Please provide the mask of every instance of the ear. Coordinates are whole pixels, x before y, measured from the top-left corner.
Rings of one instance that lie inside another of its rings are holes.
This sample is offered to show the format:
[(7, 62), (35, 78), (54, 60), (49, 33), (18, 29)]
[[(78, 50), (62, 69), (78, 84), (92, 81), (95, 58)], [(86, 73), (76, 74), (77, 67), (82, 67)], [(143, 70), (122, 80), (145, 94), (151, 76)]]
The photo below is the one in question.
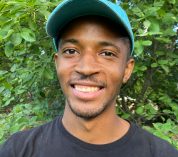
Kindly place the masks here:
[(131, 58), (127, 61), (125, 70), (123, 79), (123, 83), (126, 83), (129, 79), (133, 71), (135, 62), (133, 58)]
[(59, 55), (60, 54), (56, 53), (54, 55), (54, 60), (56, 69), (57, 69), (59, 60)]

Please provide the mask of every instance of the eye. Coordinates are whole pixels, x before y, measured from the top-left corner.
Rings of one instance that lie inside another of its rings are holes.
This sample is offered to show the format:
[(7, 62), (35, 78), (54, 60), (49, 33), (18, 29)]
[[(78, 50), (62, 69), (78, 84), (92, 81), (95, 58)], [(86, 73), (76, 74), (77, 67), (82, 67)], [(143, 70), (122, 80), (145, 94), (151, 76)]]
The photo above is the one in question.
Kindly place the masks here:
[(62, 51), (64, 52), (62, 53), (69, 55), (77, 54), (78, 52), (74, 49), (66, 49)]
[(100, 53), (100, 55), (108, 57), (115, 57), (116, 56), (114, 52), (110, 51), (104, 51)]

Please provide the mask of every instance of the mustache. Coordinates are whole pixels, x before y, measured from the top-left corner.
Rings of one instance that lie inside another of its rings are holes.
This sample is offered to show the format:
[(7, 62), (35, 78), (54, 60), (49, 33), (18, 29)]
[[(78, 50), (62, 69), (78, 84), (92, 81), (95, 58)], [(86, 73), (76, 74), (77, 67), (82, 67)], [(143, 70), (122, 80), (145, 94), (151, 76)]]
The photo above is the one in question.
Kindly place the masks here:
[(107, 86), (106, 82), (102, 81), (97, 78), (95, 77), (97, 76), (91, 75), (81, 75), (81, 74), (78, 76), (74, 76), (66, 83), (71, 84), (73, 82), (81, 82), (79, 81), (83, 82), (81, 81), (86, 81), (94, 83), (100, 86), (105, 87)]

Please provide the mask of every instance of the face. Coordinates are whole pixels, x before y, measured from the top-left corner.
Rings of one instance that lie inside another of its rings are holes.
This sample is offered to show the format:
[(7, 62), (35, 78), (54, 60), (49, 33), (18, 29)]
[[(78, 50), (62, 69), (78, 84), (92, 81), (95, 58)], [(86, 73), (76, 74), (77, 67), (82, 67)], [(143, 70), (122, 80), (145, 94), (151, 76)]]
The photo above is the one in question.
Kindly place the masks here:
[(106, 113), (113, 109), (115, 105), (116, 98), (119, 92), (122, 83), (127, 81), (131, 74), (134, 64), (133, 59), (127, 59), (128, 53), (128, 47), (122, 40), (118, 34), (114, 31), (111, 28), (105, 21), (100, 21), (100, 19), (90, 18), (81, 18), (76, 20), (69, 24), (62, 35), (60, 39), (59, 48), (59, 52), (55, 56), (55, 60), (57, 72), (59, 79), (61, 87), (66, 98), (66, 106), (70, 108), (71, 114), (74, 114), (85, 119), (90, 119), (98, 116), (104, 113)]

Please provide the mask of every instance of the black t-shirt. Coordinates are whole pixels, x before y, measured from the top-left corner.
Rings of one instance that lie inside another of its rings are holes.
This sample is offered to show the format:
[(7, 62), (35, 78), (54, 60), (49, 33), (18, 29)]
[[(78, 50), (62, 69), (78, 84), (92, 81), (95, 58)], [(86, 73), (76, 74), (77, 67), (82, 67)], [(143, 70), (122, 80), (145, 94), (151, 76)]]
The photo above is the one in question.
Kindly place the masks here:
[(72, 135), (66, 130), (62, 124), (61, 117), (58, 117), (54, 120), (46, 124), (33, 129), (27, 131), (19, 132), (11, 136), (6, 142), (0, 151), (0, 157), (178, 157), (178, 151), (165, 141), (151, 134), (132, 123), (129, 130), (125, 136), (118, 140), (112, 143), (108, 144), (100, 145), (90, 144), (85, 142), (78, 139)]

